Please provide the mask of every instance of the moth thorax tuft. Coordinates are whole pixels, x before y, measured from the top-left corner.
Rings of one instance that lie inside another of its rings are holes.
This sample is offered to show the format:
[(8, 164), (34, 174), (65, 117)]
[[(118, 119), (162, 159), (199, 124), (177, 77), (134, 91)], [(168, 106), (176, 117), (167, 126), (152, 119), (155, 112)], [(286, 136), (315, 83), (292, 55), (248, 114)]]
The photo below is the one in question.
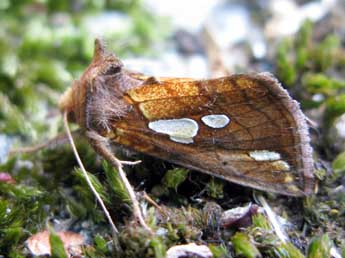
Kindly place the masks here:
[(67, 89), (60, 98), (58, 104), (60, 111), (71, 111), (73, 108), (73, 92), (72, 87), (71, 87)]

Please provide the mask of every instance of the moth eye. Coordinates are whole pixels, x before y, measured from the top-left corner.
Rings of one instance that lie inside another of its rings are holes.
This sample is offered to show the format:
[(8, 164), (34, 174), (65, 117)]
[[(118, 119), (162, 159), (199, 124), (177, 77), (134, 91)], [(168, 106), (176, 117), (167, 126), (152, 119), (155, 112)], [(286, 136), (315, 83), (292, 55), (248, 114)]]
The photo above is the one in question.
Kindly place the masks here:
[(119, 73), (121, 70), (121, 66), (110, 66), (104, 73), (104, 75), (113, 75)]

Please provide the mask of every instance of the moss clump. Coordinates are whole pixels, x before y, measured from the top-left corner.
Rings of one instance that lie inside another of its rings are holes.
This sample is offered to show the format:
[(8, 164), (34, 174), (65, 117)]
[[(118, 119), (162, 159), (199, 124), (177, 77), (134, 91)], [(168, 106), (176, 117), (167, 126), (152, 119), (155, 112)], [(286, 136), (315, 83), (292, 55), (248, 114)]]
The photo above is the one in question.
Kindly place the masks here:
[(232, 238), (232, 242), (235, 252), (237, 256), (242, 256), (248, 258), (255, 258), (262, 257), (261, 253), (259, 251), (255, 245), (254, 245), (252, 240), (246, 234), (239, 232), (237, 232)]
[(308, 258), (317, 258), (330, 257), (331, 255), (331, 248), (333, 247), (333, 243), (332, 242), (327, 234), (324, 234), (324, 235), (317, 237), (315, 237), (312, 239), (308, 249)]

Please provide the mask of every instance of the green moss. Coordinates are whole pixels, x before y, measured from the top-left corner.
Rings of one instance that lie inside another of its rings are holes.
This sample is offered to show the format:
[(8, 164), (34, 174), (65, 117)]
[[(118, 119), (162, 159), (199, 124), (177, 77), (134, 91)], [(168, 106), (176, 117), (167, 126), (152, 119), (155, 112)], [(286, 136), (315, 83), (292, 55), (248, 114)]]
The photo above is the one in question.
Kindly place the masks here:
[(98, 234), (94, 237), (94, 246), (93, 244), (94, 249), (89, 247), (87, 250), (88, 257), (107, 257), (111, 256), (111, 246), (110, 244), (102, 235)]
[(226, 247), (223, 244), (218, 246), (216, 245), (210, 245), (208, 246), (210, 249), (214, 257), (215, 258), (230, 258), (232, 257)]
[(315, 237), (312, 239), (308, 249), (308, 258), (323, 258), (330, 257), (330, 250), (333, 245), (333, 244), (328, 235), (329, 234), (325, 234), (319, 237)]
[(126, 189), (124, 185), (119, 176), (118, 171), (105, 161), (102, 161), (102, 166), (104, 170), (106, 178), (107, 185), (110, 190), (111, 194), (111, 199), (113, 203), (117, 203), (119, 202), (124, 203), (128, 205), (131, 203), (130, 198)]
[[(329, 73), (330, 70), (337, 70), (339, 65), (338, 59), (340, 59), (344, 51), (340, 43), (340, 38), (336, 35), (332, 34), (328, 34), (319, 42), (314, 39), (315, 29), (313, 25), (310, 21), (306, 21), (300, 29), (295, 37), (282, 40), (277, 49), (276, 54), (276, 63), (277, 75), (284, 85), (290, 87), (302, 103), (303, 107), (310, 108), (318, 107), (325, 103), (327, 107), (324, 115), (326, 127), (329, 127), (336, 117), (345, 112), (343, 106), (344, 100), (341, 96), (345, 87), (345, 82), (343, 79), (335, 78), (334, 73)], [(320, 100), (313, 100), (310, 94), (318, 94), (324, 97)], [(301, 91), (300, 85), (307, 91), (308, 92)]]
[(313, 55), (312, 57), (317, 70), (324, 71), (325, 71), (334, 64), (334, 60), (336, 60), (335, 56), (340, 46), (340, 40), (338, 36), (330, 34), (326, 36), (326, 37), (321, 43), (317, 45), (313, 51)]
[(276, 246), (275, 249), (275, 254), (280, 258), (302, 258), (306, 257), (301, 253), (301, 251), (295, 247), (292, 243), (288, 242), (287, 243), (283, 243), (279, 246)]
[(338, 80), (321, 73), (317, 73), (315, 74), (311, 73), (307, 73), (303, 75), (302, 80), (302, 85), (311, 93), (319, 93), (332, 96), (336, 94), (340, 89), (345, 89), (345, 80)]
[(224, 186), (224, 181), (219, 179), (213, 178), (212, 178), (207, 185), (206, 191), (207, 189), (207, 194), (211, 197), (217, 199), (222, 199), (224, 196), (223, 188)]
[(294, 65), (294, 60), (290, 57), (289, 52), (290, 47), (291, 49), (291, 41), (287, 40), (281, 42), (277, 49), (277, 72), (278, 76), (284, 85), (289, 86), (293, 85), (295, 82), (297, 78), (297, 72)]
[(162, 181), (163, 185), (167, 188), (170, 188), (175, 190), (176, 192), (178, 187), (178, 186), (185, 181), (187, 177), (189, 172), (187, 169), (179, 168), (174, 168), (176, 169), (168, 170), (166, 173)]
[(327, 173), (326, 169), (317, 169), (315, 170), (314, 171), (314, 175), (317, 179), (321, 181), (324, 180), (325, 180), (326, 176), (327, 178)]
[(296, 57), (296, 68), (299, 72), (302, 69), (306, 69), (308, 65), (310, 54), (309, 50), (308, 50), (312, 43), (312, 39), (313, 25), (311, 21), (310, 20), (306, 20), (302, 26), (297, 34), (295, 39)]
[(160, 237), (154, 237), (150, 242), (150, 246), (153, 250), (154, 256), (156, 258), (162, 258), (166, 257), (166, 247), (164, 243)]
[(31, 125), (23, 114), (18, 108), (15, 104), (12, 104), (8, 97), (0, 92), (0, 119), (7, 122), (1, 122), (0, 120), (0, 130), (5, 133), (11, 134), (17, 133), (21, 133), (25, 135), (31, 136), (33, 138), (37, 138), (37, 136)]
[(248, 258), (253, 258), (262, 257), (261, 253), (259, 251), (253, 243), (253, 242), (247, 235), (243, 233), (237, 232), (231, 239), (236, 255), (241, 256)]
[(345, 152), (341, 152), (343, 153), (338, 154), (334, 161), (332, 163), (332, 168), (335, 174), (336, 174), (336, 178), (337, 178), (344, 175), (345, 171)]
[(340, 95), (336, 95), (333, 97), (328, 98), (326, 102), (326, 108), (324, 116), (325, 121), (325, 125), (328, 127), (331, 126), (335, 119), (336, 118), (345, 113), (345, 94), (338, 94)]
[(257, 214), (255, 214), (252, 219), (253, 226), (256, 227), (266, 230), (271, 230), (271, 227), (267, 219), (263, 214), (259, 213)]
[(50, 202), (45, 193), (34, 187), (30, 187), (19, 184), (14, 184), (0, 183), (0, 251), (3, 253), (9, 253), (15, 250), (17, 245), (27, 237), (30, 231), (34, 232), (44, 224), (44, 219), (48, 216), (47, 212), (43, 210), (43, 206)]
[(120, 233), (120, 241), (123, 248), (123, 253), (122, 251), (121, 257), (161, 257), (161, 252), (165, 250), (164, 242), (158, 237), (153, 236), (144, 229), (135, 225), (127, 225), (126, 229)]
[[(89, 177), (91, 182), (95, 189), (102, 199), (103, 200), (107, 203), (111, 202), (110, 201), (108, 194), (107, 195), (106, 190), (102, 184), (96, 176), (88, 172), (88, 177)], [(75, 170), (75, 174), (80, 181), (81, 179), (82, 184), (82, 188), (83, 186), (88, 192), (89, 190), (89, 195), (88, 193), (89, 198), (93, 196), (93, 194), (89, 188), (85, 177), (81, 169), (77, 168)]]
[(50, 232), (49, 236), (49, 240), (51, 248), (51, 257), (54, 258), (67, 258), (67, 255), (65, 251), (63, 242), (62, 241), (58, 235), (51, 229)]

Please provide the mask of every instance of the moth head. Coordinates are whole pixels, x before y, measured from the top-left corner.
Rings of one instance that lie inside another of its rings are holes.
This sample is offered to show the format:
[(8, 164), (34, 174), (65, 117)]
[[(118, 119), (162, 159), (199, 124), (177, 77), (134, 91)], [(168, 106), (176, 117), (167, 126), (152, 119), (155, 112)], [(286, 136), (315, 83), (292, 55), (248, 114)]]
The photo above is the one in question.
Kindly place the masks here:
[(69, 117), (70, 121), (75, 121), (79, 123), (82, 123), (84, 119), (83, 116), (84, 106), (87, 92), (92, 91), (97, 89), (97, 83), (94, 82), (99, 79), (105, 79), (111, 77), (116, 77), (120, 75), (122, 71), (123, 64), (115, 55), (110, 53), (106, 51), (104, 43), (100, 39), (96, 39), (95, 42), (94, 55), (92, 61), (88, 67), (79, 80), (75, 80), (70, 88), (67, 89), (61, 97), (59, 101), (59, 109), (63, 112), (67, 111), (69, 113)]

